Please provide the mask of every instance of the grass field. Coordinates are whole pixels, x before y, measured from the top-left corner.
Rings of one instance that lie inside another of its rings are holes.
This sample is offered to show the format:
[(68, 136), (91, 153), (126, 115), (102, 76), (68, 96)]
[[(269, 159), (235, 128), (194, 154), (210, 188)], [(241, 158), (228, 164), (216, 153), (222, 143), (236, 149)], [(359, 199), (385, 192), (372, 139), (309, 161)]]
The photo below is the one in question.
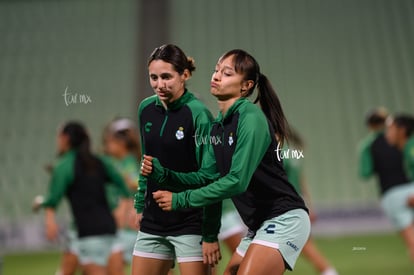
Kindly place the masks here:
[[(405, 247), (401, 239), (395, 234), (389, 235), (359, 236), (333, 238), (317, 238), (316, 241), (319, 247), (323, 252), (337, 268), (341, 275), (388, 275), (392, 274), (401, 275), (407, 275), (414, 274), (414, 265), (410, 263)], [(59, 252), (40, 252), (38, 253), (30, 253), (10, 254), (5, 256), (3, 260), (3, 273), (0, 272), (1, 275), (53, 275), (59, 262)], [(286, 272), (286, 274), (311, 275), (317, 274), (309, 263), (304, 259), (300, 258), (297, 264), (294, 272)], [(222, 274), (222, 270), (229, 257), (228, 253), (224, 253), (224, 258), (219, 269), (219, 274)], [(128, 270), (125, 274), (130, 274)]]

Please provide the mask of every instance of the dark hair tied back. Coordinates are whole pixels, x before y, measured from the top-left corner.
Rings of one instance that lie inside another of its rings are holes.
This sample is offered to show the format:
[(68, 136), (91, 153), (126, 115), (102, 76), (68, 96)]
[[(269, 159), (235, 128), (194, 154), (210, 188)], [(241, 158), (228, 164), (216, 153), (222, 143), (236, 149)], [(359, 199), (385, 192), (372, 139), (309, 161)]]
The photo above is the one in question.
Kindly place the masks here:
[(166, 44), (155, 49), (151, 54), (148, 60), (148, 65), (155, 60), (161, 60), (168, 63), (172, 64), (175, 70), (181, 75), (186, 69), (191, 73), (196, 70), (194, 58), (190, 57), (187, 57), (183, 51), (177, 46), (172, 44)]
[(93, 156), (90, 150), (90, 139), (85, 127), (80, 122), (70, 121), (65, 124), (62, 129), (61, 133), (67, 136), (70, 148), (70, 149), (75, 150), (80, 160), (85, 166), (87, 170), (92, 171), (96, 166), (96, 160)]

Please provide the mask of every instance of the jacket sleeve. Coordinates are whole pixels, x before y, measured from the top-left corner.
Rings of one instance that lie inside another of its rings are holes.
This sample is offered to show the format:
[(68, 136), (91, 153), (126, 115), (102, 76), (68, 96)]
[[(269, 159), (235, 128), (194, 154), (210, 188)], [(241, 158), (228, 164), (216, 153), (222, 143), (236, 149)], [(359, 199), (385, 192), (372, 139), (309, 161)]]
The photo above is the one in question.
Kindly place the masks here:
[(137, 212), (138, 213), (142, 213), (144, 209), (145, 202), (145, 198), (147, 187), (147, 180), (143, 175), (142, 177), (141, 173), (138, 179), (138, 189), (134, 197), (134, 206)]
[(53, 170), (51, 179), (49, 185), (48, 192), (47, 196), (45, 200), (42, 204), (42, 207), (47, 208), (56, 208), (61, 200), (65, 194), (68, 187), (73, 180), (73, 163), (68, 159), (59, 163)]
[[(144, 209), (145, 202), (145, 198), (147, 187), (147, 178), (140, 173), (139, 172), (138, 183), (138, 188), (136, 193), (134, 196), (134, 208), (136, 209), (137, 213), (142, 213)], [(141, 150), (143, 156), (145, 153), (145, 148), (143, 140), (143, 130), (140, 119), (142, 110), (143, 109), (143, 105), (142, 102), (139, 108), (138, 117), (140, 133), (140, 138)], [(141, 167), (142, 163), (141, 162), (139, 167)]]
[(157, 182), (162, 186), (177, 190), (184, 190), (198, 188), (204, 186), (213, 181), (219, 178), (219, 174), (217, 170), (216, 163), (212, 146), (208, 144), (204, 151), (200, 169), (198, 171), (185, 173), (181, 172), (177, 172), (162, 166), (157, 158), (154, 158), (152, 162), (153, 164), (153, 171), (150, 175), (149, 178)]
[(369, 137), (361, 143), (359, 153), (358, 173), (361, 178), (366, 179), (367, 179), (373, 175), (374, 171), (372, 158), (371, 151), (372, 138), (370, 137)]
[(412, 136), (407, 142), (405, 146), (403, 156), (404, 154), (404, 166), (407, 175), (410, 180), (414, 180), (414, 136)]
[(258, 115), (255, 113), (248, 113), (240, 116), (237, 134), (238, 138), (229, 173), (210, 184), (201, 188), (173, 194), (172, 208), (175, 209), (193, 207), (200, 207), (211, 204), (236, 195), (245, 191), (248, 186), (252, 176), (263, 158), (267, 150), (271, 143), (271, 135), (266, 118), (262, 115)]
[(202, 237), (204, 242), (208, 242), (210, 243), (218, 241), (218, 235), (220, 231), (221, 226), (222, 206), (222, 201), (220, 201), (204, 207), (203, 210)]
[[(199, 175), (198, 183), (202, 185), (208, 184), (218, 177), (218, 174), (216, 168), (214, 155), (208, 143), (211, 129), (211, 123), (213, 120), (212, 114), (207, 110), (202, 111), (194, 118), (195, 134), (194, 136), (196, 148), (196, 158), (198, 163), (198, 167), (201, 167)], [(215, 203), (204, 207), (203, 211), (202, 230), (202, 237), (204, 242), (214, 242), (218, 241), (218, 236), (221, 225), (222, 203), (223, 202), (219, 201)], [(196, 188), (188, 184), (183, 187), (189, 187)], [(175, 178), (171, 178), (172, 181), (176, 182)]]

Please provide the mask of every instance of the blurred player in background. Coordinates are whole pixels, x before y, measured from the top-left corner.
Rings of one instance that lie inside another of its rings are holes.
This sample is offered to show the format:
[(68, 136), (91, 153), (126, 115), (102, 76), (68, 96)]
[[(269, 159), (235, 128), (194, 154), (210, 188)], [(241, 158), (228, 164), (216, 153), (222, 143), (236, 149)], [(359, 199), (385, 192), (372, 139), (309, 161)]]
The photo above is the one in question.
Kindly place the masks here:
[(385, 134), (385, 123), (389, 115), (387, 111), (383, 108), (377, 108), (369, 113), (366, 118), (366, 124), (370, 132), (368, 136), (363, 140), (360, 146), (359, 175), (366, 180), (375, 174), (377, 177), (381, 194), (381, 205), (386, 215), (394, 225), (400, 232), (410, 250), (411, 257), (414, 261), (414, 239), (411, 226), (412, 222), (411, 211), (405, 207), (406, 202), (399, 195), (399, 190), (404, 190), (407, 183), (410, 181), (404, 168), (403, 157), (403, 153), (391, 144), (396, 141), (387, 138)]
[[(106, 151), (110, 151), (109, 155), (113, 155), (113, 159), (109, 159), (123, 176), (131, 192), (131, 199), (122, 199), (122, 191), (117, 185), (109, 184), (105, 185), (109, 205), (114, 215), (118, 227), (122, 228), (117, 233), (108, 263), (108, 275), (117, 275), (124, 274), (124, 270), (125, 264), (130, 264), (132, 259), (132, 251), (136, 235), (136, 230), (134, 224), (126, 224), (133, 220), (131, 216), (134, 212), (132, 195), (134, 195), (138, 185), (137, 181), (138, 175), (138, 159), (140, 159), (140, 152), (139, 139), (134, 122), (127, 119), (117, 119), (110, 124), (104, 131), (104, 143)], [(75, 227), (72, 223), (66, 231), (65, 244), (60, 267), (55, 275), (74, 275), (80, 266), (78, 257), (79, 253), (77, 232)], [(53, 166), (49, 165), (45, 168), (49, 172), (53, 172)], [(124, 152), (129, 150), (130, 154)]]
[(104, 150), (106, 155), (110, 157), (114, 165), (122, 175), (130, 191), (130, 197), (125, 204), (120, 204), (121, 193), (119, 189), (112, 185), (107, 185), (107, 193), (109, 202), (117, 223), (118, 229), (117, 236), (108, 265), (111, 275), (117, 275), (124, 274), (125, 264), (131, 264), (133, 249), (136, 238), (137, 231), (134, 222), (135, 213), (134, 208), (133, 198), (138, 186), (139, 166), (139, 161), (141, 157), (139, 140), (139, 136), (134, 121), (125, 118), (113, 120), (106, 128), (104, 132)]
[(91, 153), (89, 136), (82, 124), (75, 122), (67, 122), (59, 131), (57, 138), (57, 147), (59, 155), (58, 163), (53, 169), (47, 197), (44, 201), (36, 200), (34, 208), (35, 210), (41, 207), (45, 208), (45, 225), (47, 238), (52, 241), (57, 239), (59, 229), (55, 217), (55, 210), (62, 198), (66, 196), (70, 205), (77, 233), (77, 251), (80, 263), (84, 274), (99, 275), (107, 274), (107, 263), (115, 237), (116, 225), (108, 204), (105, 191), (105, 184), (109, 182), (118, 185), (124, 198), (128, 197), (129, 193), (122, 177), (108, 160), (97, 157)]
[[(316, 219), (311, 202), (311, 198), (306, 179), (304, 176), (303, 159), (290, 157), (283, 160), (284, 167), (290, 183), (293, 185), (296, 190), (304, 199), (310, 212), (310, 219), (313, 223)], [(303, 248), (302, 255), (306, 257), (321, 275), (339, 275), (335, 269), (317, 248), (312, 238), (310, 237)], [(304, 150), (304, 144), (303, 140), (296, 130), (291, 129), (291, 133), (289, 141), (289, 146), (292, 146), (294, 150)]]
[(365, 122), (369, 132), (368, 136), (362, 141), (360, 146), (359, 167), (359, 175), (366, 180), (375, 175), (378, 180), (380, 191), (382, 196), (393, 187), (396, 186), (407, 183), (408, 179), (403, 167), (403, 158), (402, 154), (399, 150), (388, 143), (385, 136), (385, 122), (388, 116), (387, 110), (383, 108), (378, 108), (368, 113)]
[[(398, 115), (387, 120), (387, 128), (386, 137), (389, 143), (394, 146), (401, 152), (403, 161), (402, 165), (404, 168), (409, 180), (402, 184), (395, 185), (387, 190), (383, 196), (382, 205), (386, 213), (391, 219), (393, 223), (400, 232), (409, 250), (411, 259), (414, 263), (414, 117), (410, 115)], [(392, 166), (394, 159), (388, 159), (387, 163)]]
[[(186, 83), (195, 69), (194, 60), (187, 57), (179, 47), (170, 44), (156, 48), (149, 57), (148, 66), (150, 84), (156, 95), (144, 99), (139, 106), (139, 120), (142, 148), (142, 152), (156, 156), (166, 167), (184, 172), (197, 171), (201, 166), (207, 146), (203, 142), (195, 143), (195, 137), (199, 136), (204, 137), (208, 135), (212, 118), (211, 114), (203, 103), (195, 98), (186, 88)], [(164, 212), (153, 199), (152, 193), (160, 189), (159, 183), (141, 176), (139, 180), (139, 187), (136, 197), (137, 221), (139, 230), (134, 251), (132, 269), (134, 275), (162, 275), (168, 272), (176, 258), (182, 275), (207, 274), (209, 269), (207, 263), (215, 265), (221, 256), (219, 249), (217, 237), (220, 228), (221, 208), (221, 203), (204, 208), (198, 208), (186, 209), (173, 212)], [(180, 191), (184, 189), (172, 187), (170, 190)]]

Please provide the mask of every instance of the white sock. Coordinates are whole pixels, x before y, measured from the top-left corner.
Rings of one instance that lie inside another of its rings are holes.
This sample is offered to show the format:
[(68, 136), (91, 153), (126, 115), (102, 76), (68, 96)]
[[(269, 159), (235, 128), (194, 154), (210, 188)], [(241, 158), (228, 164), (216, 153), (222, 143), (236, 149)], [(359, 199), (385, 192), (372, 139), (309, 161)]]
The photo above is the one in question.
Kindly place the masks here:
[(338, 275), (338, 272), (334, 269), (336, 268), (330, 267), (329, 268), (322, 272), (321, 275)]

